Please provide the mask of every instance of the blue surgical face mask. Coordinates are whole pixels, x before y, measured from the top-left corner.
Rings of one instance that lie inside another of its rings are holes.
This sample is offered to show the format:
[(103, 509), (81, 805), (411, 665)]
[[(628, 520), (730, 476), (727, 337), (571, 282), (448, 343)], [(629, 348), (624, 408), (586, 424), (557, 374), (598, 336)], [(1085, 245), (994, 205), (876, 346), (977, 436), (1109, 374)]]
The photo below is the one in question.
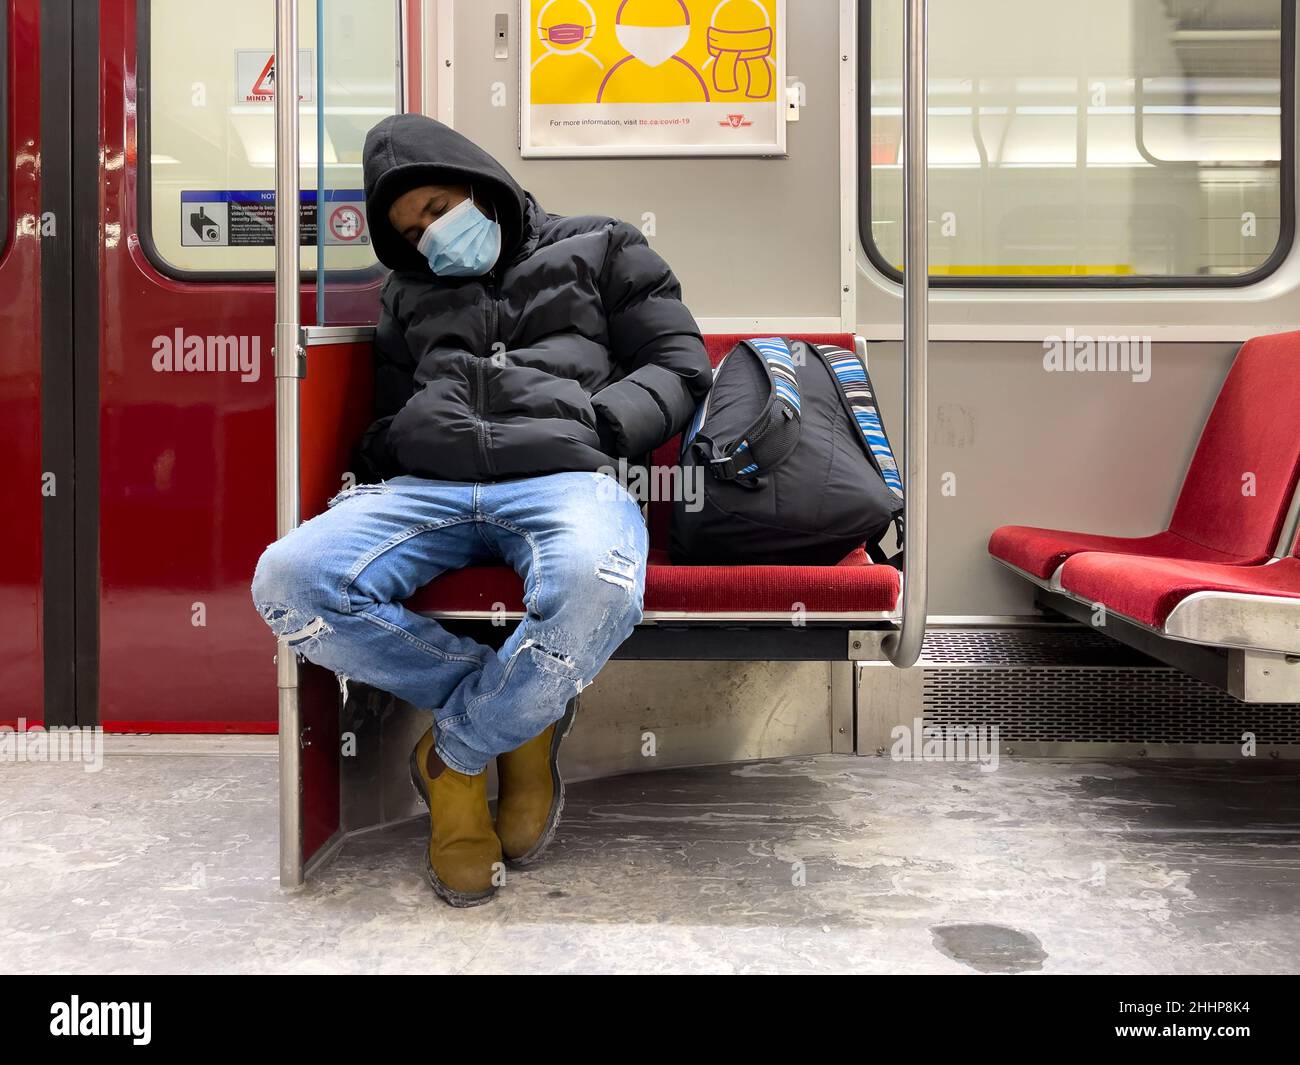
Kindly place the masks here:
[(432, 271), (439, 276), (452, 277), (480, 276), (488, 272), (496, 262), (501, 250), (501, 225), (488, 217), (475, 205), (471, 196), (447, 212), (427, 227), (416, 246), (426, 258)]

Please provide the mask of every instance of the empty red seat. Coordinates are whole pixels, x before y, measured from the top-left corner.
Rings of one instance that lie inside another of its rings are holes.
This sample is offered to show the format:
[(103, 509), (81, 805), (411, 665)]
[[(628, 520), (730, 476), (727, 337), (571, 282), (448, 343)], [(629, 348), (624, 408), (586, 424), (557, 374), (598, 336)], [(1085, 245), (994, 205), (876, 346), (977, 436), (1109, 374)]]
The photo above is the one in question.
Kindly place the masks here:
[[(894, 611), (900, 591), (899, 572), (891, 567), (872, 565), (863, 553), (853, 555), (837, 566), (714, 566), (688, 567), (671, 565), (663, 552), (653, 551), (647, 571), (644, 609), (648, 620), (666, 620), (699, 615), (725, 619), (731, 616), (755, 618), (766, 614), (783, 621), (797, 611), (809, 617)], [(425, 587), (405, 603), (410, 608), (426, 614), (468, 614), (489, 617), (496, 611), (513, 615), (523, 613), (522, 583), (513, 570), (503, 566), (478, 566), (448, 573)]]
[(1258, 562), (1259, 558), (1212, 550), (1169, 531), (1141, 538), (1127, 538), (1021, 526), (1003, 526), (992, 534), (988, 550), (994, 557), (1042, 580), (1050, 579), (1067, 559), (1084, 552), (1106, 552), (1135, 556), (1154, 556), (1232, 564)]
[(1276, 597), (1295, 597), (1300, 610), (1300, 558), (1290, 557), (1270, 564), (1243, 566), (1091, 553), (1084, 553), (1069, 559), (1062, 568), (1060, 584), (1068, 593), (1091, 602), (1103, 604), (1107, 610), (1154, 628), (1163, 628), (1174, 608), (1184, 599), (1199, 592), (1219, 592)]
[(1300, 410), (1300, 331), (1251, 339), (1241, 347), (1211, 412), (1187, 472), (1168, 529), (1150, 537), (1126, 538), (1024, 526), (1005, 526), (993, 532), (988, 549), (994, 557), (1039, 580), (1047, 580), (1072, 556), (1089, 551), (1227, 565), (1254, 565), (1272, 556), (1300, 471), (1300, 431), (1296, 412)]
[[(872, 564), (862, 549), (854, 552), (836, 566), (676, 566), (670, 562), (666, 551), (672, 503), (654, 500), (648, 509), (652, 548), (646, 577), (645, 612), (647, 621), (700, 617), (705, 620), (762, 619), (784, 620), (797, 613), (813, 621), (820, 615), (852, 616), (871, 613), (893, 614), (897, 607), (901, 587), (899, 571), (890, 566)], [(417, 592), (404, 605), (425, 614), (490, 617), (503, 611), (511, 615), (523, 612), (521, 580), (506, 566), (480, 566), (447, 573)], [(714, 366), (746, 335), (706, 335), (706, 347)], [(658, 466), (676, 465), (681, 444), (677, 437), (656, 451), (651, 461)], [(850, 335), (801, 336), (812, 343), (831, 343), (853, 350), (854, 338)]]

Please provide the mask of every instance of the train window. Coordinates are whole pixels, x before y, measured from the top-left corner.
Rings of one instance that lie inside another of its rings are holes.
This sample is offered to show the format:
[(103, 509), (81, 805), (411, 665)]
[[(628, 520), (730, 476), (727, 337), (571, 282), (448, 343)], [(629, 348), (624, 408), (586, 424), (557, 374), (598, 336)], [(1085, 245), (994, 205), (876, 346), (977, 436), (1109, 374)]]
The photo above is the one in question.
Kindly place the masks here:
[[(170, 275), (193, 278), (270, 277), (273, 270), (274, 164), (274, 6), (258, 0), (224, 0), (218, 18), (206, 0), (139, 0), (139, 111), (141, 240), (155, 265)], [(366, 131), (384, 116), (400, 109), (399, 2), (375, 4), (373, 0), (327, 0), (317, 33), (317, 0), (304, 0), (299, 6), (303, 270), (315, 270), (317, 263), (317, 199), (324, 188), (322, 243), (330, 274), (352, 275), (376, 266), (364, 225), (361, 154)], [(323, 153), (323, 174), (317, 171), (318, 142)]]
[[(1001, 0), (995, 6), (960, 0), (932, 0), (929, 6), (929, 191), (932, 275), (938, 285), (1199, 285), (1248, 283), (1271, 271), (1289, 251), (1294, 223), (1292, 184), (1294, 7), (1281, 0)], [(898, 279), (902, 260), (902, 110), (903, 0), (862, 0), (861, 9), (862, 242), (881, 272)]]

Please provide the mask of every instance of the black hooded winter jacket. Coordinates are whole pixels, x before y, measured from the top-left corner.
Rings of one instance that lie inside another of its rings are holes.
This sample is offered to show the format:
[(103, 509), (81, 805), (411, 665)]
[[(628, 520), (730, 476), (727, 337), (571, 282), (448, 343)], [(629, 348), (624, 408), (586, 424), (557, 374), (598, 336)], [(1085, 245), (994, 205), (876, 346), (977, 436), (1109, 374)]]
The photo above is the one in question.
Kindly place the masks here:
[[(382, 311), (376, 334), (376, 417), (360, 446), (361, 475), (372, 478), (406, 474), (465, 482), (504, 480), (564, 471), (596, 470), (623, 456), (638, 459), (683, 429), (711, 384), (711, 370), (696, 322), (682, 302), (678, 280), (636, 227), (604, 216), (562, 217), (546, 213), (497, 161), (461, 134), (424, 115), (404, 114), (385, 119), (369, 132), (363, 149), (368, 226), (376, 255), (392, 272), (382, 287)], [(501, 256), (488, 276), (461, 279), (436, 277), (421, 254), (389, 223), (388, 210), (397, 197), (424, 184), (467, 184), (490, 199), (503, 230)]]

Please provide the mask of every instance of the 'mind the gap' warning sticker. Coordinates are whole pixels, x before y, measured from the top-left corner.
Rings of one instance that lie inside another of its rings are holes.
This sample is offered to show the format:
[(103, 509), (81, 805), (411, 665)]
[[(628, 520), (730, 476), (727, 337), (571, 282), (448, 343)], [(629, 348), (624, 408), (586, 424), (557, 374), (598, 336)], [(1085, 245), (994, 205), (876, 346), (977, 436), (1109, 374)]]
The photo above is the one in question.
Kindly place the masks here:
[[(187, 190), (181, 192), (181, 245), (187, 247), (246, 247), (274, 245), (275, 211), (275, 192), (266, 190), (223, 191), (211, 190)], [(323, 213), (318, 211), (317, 190), (301, 190), (299, 210), (300, 241), (303, 246), (316, 246), (318, 218), (323, 215), (324, 244), (332, 246), (368, 245), (370, 240), (365, 217), (364, 191), (357, 189), (326, 190)]]

